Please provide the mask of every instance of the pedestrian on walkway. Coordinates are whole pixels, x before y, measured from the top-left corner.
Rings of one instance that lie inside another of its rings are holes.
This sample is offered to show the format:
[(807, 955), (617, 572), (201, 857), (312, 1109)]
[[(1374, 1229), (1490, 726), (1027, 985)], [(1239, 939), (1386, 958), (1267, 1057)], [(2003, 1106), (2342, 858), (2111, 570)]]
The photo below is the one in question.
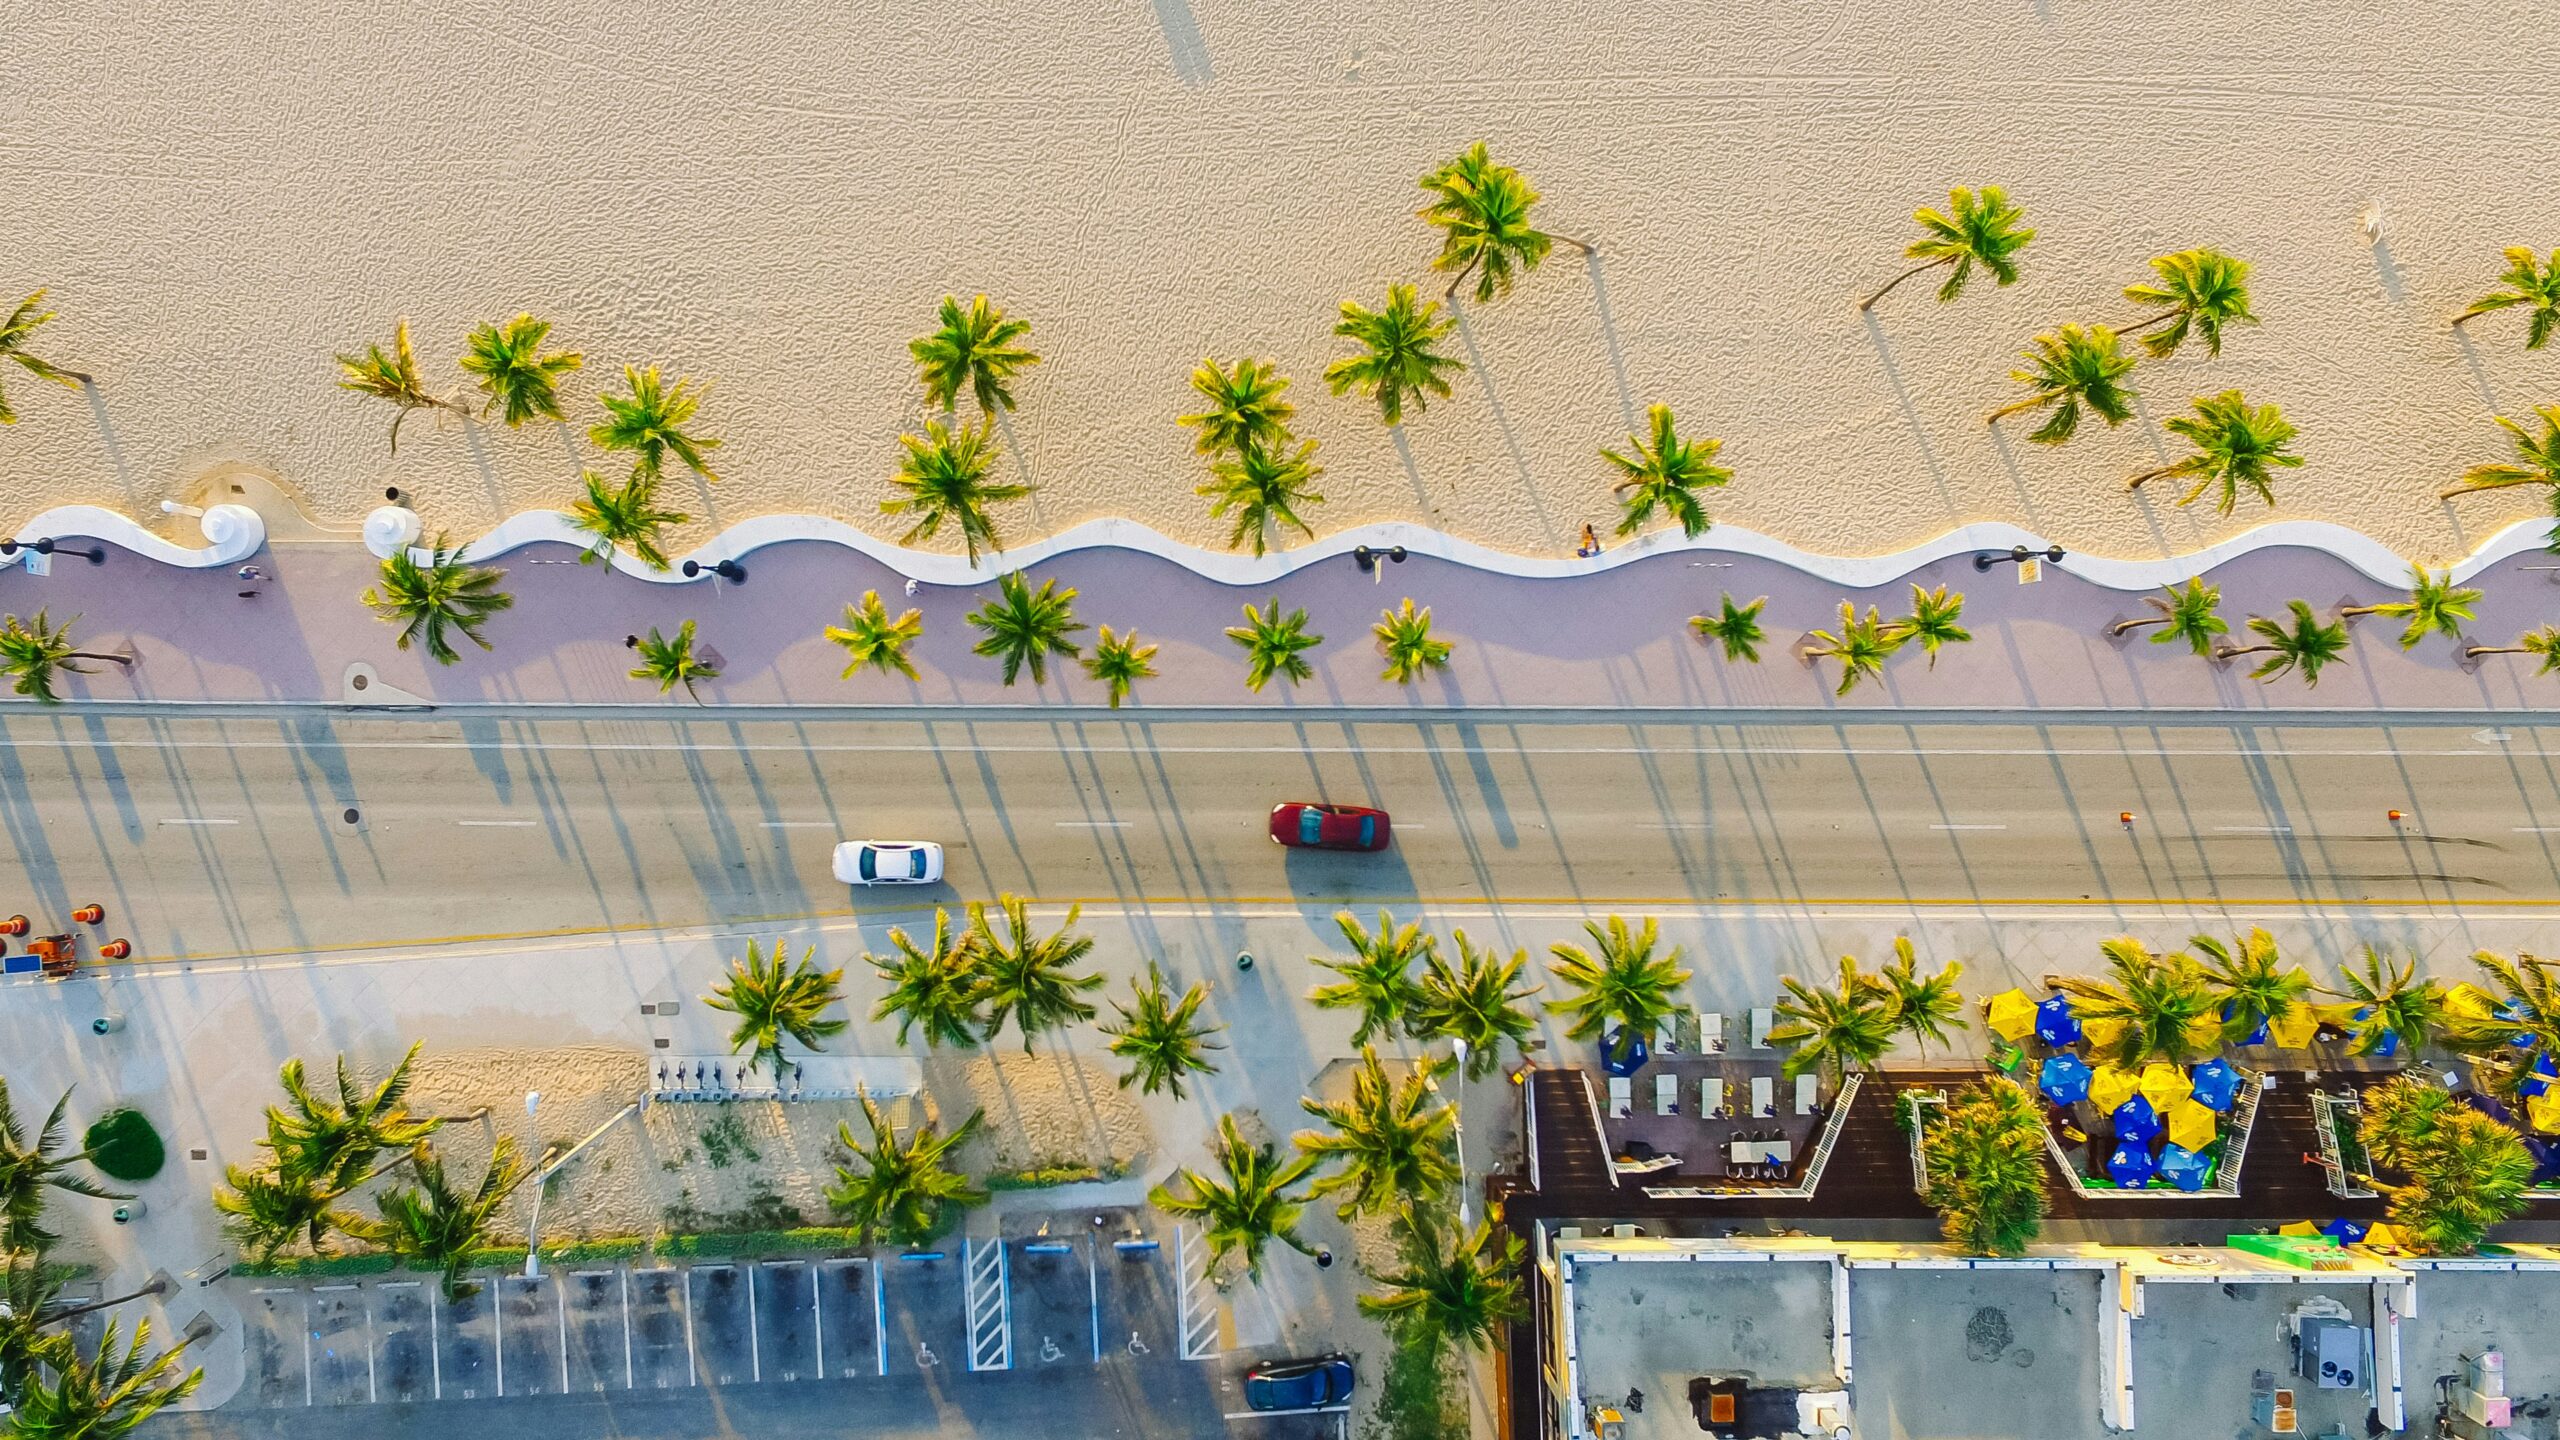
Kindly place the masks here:
[[(236, 573), (236, 577), (240, 582), (249, 583), (261, 581), (267, 578), (259, 566), (253, 563), (240, 566)], [(237, 591), (239, 598), (253, 598), (260, 593), (255, 587)]]
[(1575, 551), (1579, 558), (1593, 558), (1602, 553), (1602, 546), (1593, 523), (1586, 523), (1582, 530), (1581, 546)]

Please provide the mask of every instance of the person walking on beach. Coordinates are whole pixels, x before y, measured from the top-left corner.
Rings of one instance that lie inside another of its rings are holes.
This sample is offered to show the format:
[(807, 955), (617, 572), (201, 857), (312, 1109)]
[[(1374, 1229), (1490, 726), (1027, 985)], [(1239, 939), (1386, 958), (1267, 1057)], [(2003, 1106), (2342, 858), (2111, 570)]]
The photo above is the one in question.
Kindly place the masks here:
[(1594, 558), (1602, 552), (1602, 546), (1594, 526), (1590, 523), (1586, 523), (1582, 530), (1581, 544), (1576, 553), (1579, 558)]

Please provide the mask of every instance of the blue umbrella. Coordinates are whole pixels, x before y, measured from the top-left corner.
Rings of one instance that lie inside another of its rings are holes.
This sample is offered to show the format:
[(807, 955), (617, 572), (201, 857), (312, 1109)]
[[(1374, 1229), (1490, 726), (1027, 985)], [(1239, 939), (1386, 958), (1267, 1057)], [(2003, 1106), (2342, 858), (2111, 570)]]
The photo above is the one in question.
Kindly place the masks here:
[[(2265, 1045), (2269, 1039), (2269, 1019), (2262, 1015), (2258, 1019), (2250, 1033), (2236, 1043), (2245, 1046)], [(2226, 1001), (2220, 1008), (2219, 1015), (2226, 1023), (2230, 1020), (2237, 1005), (2237, 1001)]]
[(1610, 1076), (1632, 1076), (1650, 1059), (1649, 1048), (1642, 1034), (1629, 1026), (1606, 1031), (1601, 1040), (1600, 1056), (1604, 1071)]
[(2514, 1114), (2504, 1102), (2484, 1092), (2468, 1091), (2459, 1096), (2463, 1103), (2503, 1125), (2514, 1126)]
[(2160, 1135), (2162, 1128), (2161, 1119), (2147, 1098), (2137, 1095), (2118, 1106), (2113, 1113), (2111, 1121), (2116, 1138), (2125, 1144), (2146, 1149)]
[[(2378, 1058), (2389, 1058), (2395, 1055), (2400, 1042), (2400, 1035), (2396, 1030), (2384, 1029), (2378, 1032), (2370, 1049), (2365, 1053)], [(2353, 1012), (2352, 1019), (2357, 1022), (2362, 1022), (2370, 1018), (2373, 1012), (2371, 1007), (2362, 1007)]]
[(2163, 1147), (2157, 1162), (2158, 1173), (2172, 1182), (2179, 1190), (2192, 1193), (2203, 1189), (2209, 1164), (2204, 1156), (2179, 1145), (2169, 1144)]
[(2092, 1076), (2091, 1068), (2075, 1055), (2062, 1054), (2049, 1057), (2043, 1061), (2039, 1075), (2039, 1087), (2047, 1097), (2059, 1104), (2073, 1104), (2087, 1097)]
[(2048, 1045), (2059, 1047), (2076, 1043), (2081, 1037), (2081, 1027), (2073, 1014), (2067, 997), (2056, 992), (2037, 1005), (2036, 1035)]
[(2548, 1091), (2555, 1081), (2560, 1081), (2560, 1064), (2556, 1064), (2553, 1056), (2547, 1051), (2538, 1057), (2533, 1066), (2519, 1079), (2519, 1095), (2526, 1098), (2536, 1097)]
[(2239, 1071), (2219, 1057), (2193, 1068), (2190, 1074), (2193, 1098), (2215, 1112), (2226, 1112), (2230, 1109), (2240, 1081)]
[(2560, 1143), (2528, 1135), (2523, 1141), (2525, 1147), (2534, 1160), (2535, 1166), (2531, 1183), (2538, 1185), (2560, 1182)]
[(2145, 1146), (2134, 1144), (2119, 1144), (2111, 1154), (2107, 1163), (2108, 1174), (2121, 1186), (2132, 1188), (2143, 1186), (2152, 1176), (2156, 1168), (2153, 1157)]
[(2322, 1233), (2330, 1236), (2343, 1245), (2355, 1244), (2364, 1238), (2369, 1228), (2365, 1222), (2344, 1218), (2337, 1218), (2320, 1227)]

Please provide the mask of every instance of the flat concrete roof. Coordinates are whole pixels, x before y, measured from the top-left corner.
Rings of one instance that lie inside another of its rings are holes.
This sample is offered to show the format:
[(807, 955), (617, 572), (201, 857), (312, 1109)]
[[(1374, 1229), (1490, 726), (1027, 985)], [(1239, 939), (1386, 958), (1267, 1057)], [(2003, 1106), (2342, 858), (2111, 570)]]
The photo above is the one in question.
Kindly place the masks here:
[[(1696, 1440), (1701, 1433), (1687, 1409), (1687, 1384), (1692, 1377), (1742, 1375), (1759, 1384), (1823, 1388), (1836, 1384), (1831, 1355), (1831, 1267), (1827, 1261), (1622, 1261), (1576, 1267), (1573, 1304), (1585, 1394), (1596, 1404), (1616, 1404), (1626, 1411), (1626, 1440)], [(1630, 1390), (1642, 1392), (1642, 1411), (1623, 1404)]]
[[(2333, 1283), (2149, 1283), (2144, 1290), (2144, 1314), (2133, 1322), (2136, 1434), (2178, 1438), (2251, 1432), (2250, 1394), (2254, 1371), (2272, 1371), (2277, 1386), (2294, 1389), (2299, 1435), (2315, 1436), (2341, 1425), (2348, 1435), (2361, 1436), (2370, 1404), (2363, 1390), (2324, 1390), (2293, 1376), (2286, 1318), (2316, 1296), (2336, 1300), (2356, 1325), (2372, 1326), (2373, 1292), (2370, 1280)], [(2413, 1423), (2419, 1411), (2415, 1394), (2409, 1399)]]
[[(2462, 1358), (2491, 1348), (2503, 1352), (2510, 1396), (2519, 1400), (2560, 1395), (2560, 1323), (2560, 1276), (2547, 1272), (2502, 1273), (2461, 1270), (2418, 1271), (2415, 1290), (2415, 1312), (2401, 1326), (2408, 1406), (2413, 1425), (2433, 1414), (2435, 1377), (2460, 1372)], [(2535, 1434), (2520, 1420), (2518, 1430)]]
[(1859, 1435), (1903, 1440), (1995, 1436), (2032, 1436), (2039, 1440), (2102, 1440), (2110, 1434), (2100, 1418), (2100, 1355), (2104, 1272), (2091, 1269), (1894, 1269), (1863, 1267), (1852, 1270), (1853, 1410)]

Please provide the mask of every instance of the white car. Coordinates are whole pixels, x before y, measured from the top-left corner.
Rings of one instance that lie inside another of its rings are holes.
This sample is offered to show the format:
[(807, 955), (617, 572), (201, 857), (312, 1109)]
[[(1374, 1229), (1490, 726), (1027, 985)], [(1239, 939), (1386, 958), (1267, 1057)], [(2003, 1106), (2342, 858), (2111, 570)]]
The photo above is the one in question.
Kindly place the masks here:
[(841, 842), (833, 851), (832, 872), (837, 881), (850, 885), (901, 884), (927, 884), (941, 881), (944, 871), (943, 847), (936, 842), (866, 840)]

